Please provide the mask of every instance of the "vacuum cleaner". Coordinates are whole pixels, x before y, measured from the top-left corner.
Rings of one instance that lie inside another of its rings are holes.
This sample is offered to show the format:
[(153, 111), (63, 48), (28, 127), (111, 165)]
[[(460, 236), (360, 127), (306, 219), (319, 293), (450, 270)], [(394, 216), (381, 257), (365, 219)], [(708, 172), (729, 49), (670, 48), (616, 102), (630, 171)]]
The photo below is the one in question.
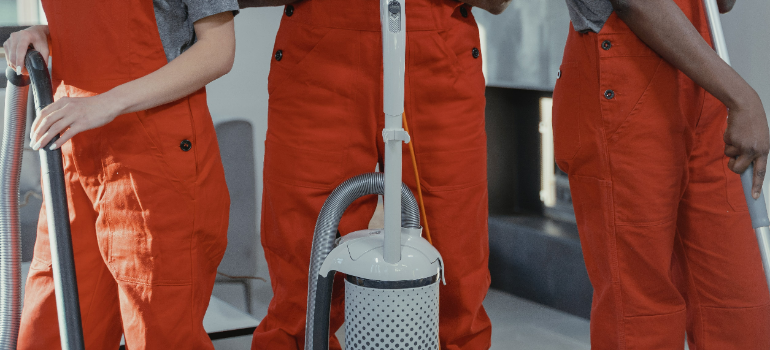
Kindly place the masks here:
[[(753, 227), (756, 234), (761, 255), (762, 262), (768, 287), (770, 287), (770, 223), (763, 190), (757, 200), (752, 197), (752, 185), (754, 172), (752, 163), (746, 171), (741, 174), (741, 180)], [(704, 0), (707, 18), (709, 22), (710, 32), (714, 48), (718, 55), (729, 65), (730, 61), (719, 14), (718, 4), (716, 0)]]
[[(5, 70), (8, 82), (6, 93), (4, 130), (0, 160), (0, 246), (0, 341), (0, 350), (16, 350), (21, 314), (21, 246), (19, 208), (19, 186), (27, 113), (27, 105), (30, 87), (34, 96), (36, 115), (53, 102), (53, 89), (48, 69), (44, 59), (40, 53), (30, 49), (25, 56), (25, 65), (30, 77), (19, 75), (10, 67)], [(43, 187), (48, 225), (60, 338), (63, 350), (84, 350), (84, 346), (67, 201), (61, 150), (50, 150), (49, 145), (59, 139), (58, 134), (49, 144), (39, 150)]]
[[(305, 350), (327, 350), (329, 346), (329, 322), (333, 283), (336, 272), (345, 274), (345, 350), (438, 350), (439, 284), (443, 277), (443, 262), (440, 254), (422, 235), (419, 207), (412, 192), (401, 182), (402, 168), (402, 142), (410, 142), (409, 134), (403, 129), (402, 116), (404, 112), (405, 28), (404, 0), (380, 0), (383, 50), (383, 101), (385, 124), (382, 134), (385, 146), (384, 172), (358, 175), (344, 182), (332, 192), (323, 205), (315, 227), (309, 272), (306, 323)], [(347, 207), (359, 197), (381, 193), (384, 198), (384, 229), (355, 231), (337, 239), (337, 229), (341, 218)]]

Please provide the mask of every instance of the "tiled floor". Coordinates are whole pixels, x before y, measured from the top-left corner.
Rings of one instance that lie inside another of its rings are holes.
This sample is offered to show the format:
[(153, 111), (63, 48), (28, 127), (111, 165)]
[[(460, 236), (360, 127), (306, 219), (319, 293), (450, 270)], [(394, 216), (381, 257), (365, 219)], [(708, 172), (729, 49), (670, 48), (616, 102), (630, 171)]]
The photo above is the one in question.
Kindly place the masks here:
[[(587, 320), (558, 311), (491, 289), (484, 303), (488, 313), (493, 323), (492, 350), (590, 350), (589, 339), (589, 324)], [(236, 339), (220, 340), (215, 342), (216, 350), (227, 350), (248, 349), (252, 337), (241, 337)]]
[[(485, 307), (493, 324), (492, 335), (492, 350), (590, 350), (588, 320), (568, 314), (495, 290), (490, 290), (484, 302)], [(250, 350), (251, 336), (239, 337), (214, 341), (216, 350)], [(243, 313), (217, 299), (220, 308), (228, 309), (230, 313), (224, 312), (216, 313), (223, 315), (227, 314), (228, 322), (234, 322), (232, 315)], [(25, 262), (22, 266), (22, 273), (25, 280), (30, 265)], [(341, 330), (337, 333), (341, 340), (345, 331)]]
[(494, 290), (490, 290), (484, 303), (486, 309), (493, 323), (492, 336), (492, 349), (509, 350), (586, 350), (590, 349), (588, 320), (574, 316), (516, 297)]

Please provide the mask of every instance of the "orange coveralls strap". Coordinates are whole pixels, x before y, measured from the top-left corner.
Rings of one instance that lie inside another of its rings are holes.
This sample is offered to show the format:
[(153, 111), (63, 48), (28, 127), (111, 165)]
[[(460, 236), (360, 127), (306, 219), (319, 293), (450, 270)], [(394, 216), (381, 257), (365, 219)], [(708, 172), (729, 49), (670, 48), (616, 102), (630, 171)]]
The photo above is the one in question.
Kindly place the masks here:
[[(727, 112), (725, 106), (660, 57), (637, 37), (615, 13), (600, 32), (583, 34), (570, 29), (560, 76), (555, 86), (553, 118), (556, 162), (568, 175), (586, 265), (594, 290), (591, 320), (591, 341), (593, 350), (681, 349), (685, 331), (691, 350), (757, 350), (770, 348), (770, 296), (764, 277), (758, 248), (738, 176), (728, 169), (722, 136), (725, 129)], [(701, 0), (675, 0), (708, 43), (710, 39)]]
[[(224, 253), (229, 209), (229, 199), (214, 128), (206, 103), (205, 89), (177, 101), (144, 111), (122, 115), (105, 126), (78, 134), (62, 147), (84, 336), (87, 349), (117, 349), (122, 333), (129, 349), (214, 349), (201, 323), (210, 299), (218, 265)], [(152, 1), (44, 0), (43, 5), (49, 22), (56, 98), (92, 96), (151, 73), (167, 63), (157, 26)], [(18, 349), (60, 349), (47, 225), (44, 207), (40, 215), (36, 245), (27, 283)]]
[[(314, 226), (323, 203), (335, 187), (350, 177), (373, 171), (383, 158), (382, 132), (384, 120), (382, 100), (382, 41), (378, 1), (348, 2), (341, 0), (309, 0), (286, 6), (275, 44), (268, 83), (269, 101), (264, 177), (261, 237), (269, 269), (274, 294), (267, 313), (254, 334), (252, 349), (274, 349), (297, 350), (303, 348), (309, 259)], [(415, 0), (406, 2), (407, 30), (405, 111), (415, 149), (433, 241), (445, 260), (447, 286), (441, 286), (440, 327), (441, 348), (447, 350), (487, 350), (491, 345), (491, 324), (482, 306), (489, 284), (487, 223), (486, 138), (484, 127), (485, 84), (482, 72), (478, 29), (469, 6), (452, 0)], [(340, 224), (341, 234), (367, 228), (377, 202), (376, 195), (358, 200), (347, 211)], [(336, 331), (343, 322), (344, 282), (337, 278), (331, 316), (331, 330)], [(415, 179), (408, 148), (404, 147), (403, 180), (415, 191)], [(341, 349), (337, 339), (333, 337), (330, 349)]]

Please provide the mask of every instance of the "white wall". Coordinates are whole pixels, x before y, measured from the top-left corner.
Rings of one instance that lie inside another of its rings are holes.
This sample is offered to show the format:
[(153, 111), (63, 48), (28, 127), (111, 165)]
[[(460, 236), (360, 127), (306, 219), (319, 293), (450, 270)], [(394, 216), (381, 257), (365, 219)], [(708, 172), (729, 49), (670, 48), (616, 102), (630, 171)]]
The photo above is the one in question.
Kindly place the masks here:
[[(770, 27), (767, 22), (770, 15), (770, 2), (765, 0), (738, 0), (733, 10), (729, 13), (722, 16), (723, 24), (728, 48), (733, 66), (740, 75), (744, 77), (759, 94), (767, 111), (770, 111), (770, 61)], [(770, 177), (767, 177), (764, 184), (764, 193), (768, 198), (768, 189), (770, 189)]]
[[(264, 144), (267, 125), (267, 105), (268, 101), (267, 80), (274, 42), (284, 7), (267, 8), (242, 10), (235, 20), (237, 49), (234, 67), (229, 74), (212, 83), (207, 87), (209, 108), (215, 123), (233, 120), (246, 120), (252, 124), (254, 135), (255, 154), (257, 194), (255, 215), (258, 228), (261, 213), (262, 175), (264, 152)], [(267, 313), (267, 304), (272, 296), (269, 282), (254, 281), (252, 292), (253, 299), (252, 306), (255, 316), (262, 318)], [(264, 278), (269, 278), (259, 239), (255, 239), (258, 255), (257, 276)]]
[(484, 74), (488, 86), (510, 88), (540, 90), (545, 91), (553, 89), (557, 73), (562, 60), (564, 45), (566, 41), (569, 28), (569, 16), (564, 0), (513, 0), (505, 12), (499, 15), (493, 15), (479, 8), (473, 8), (473, 13), (479, 27)]

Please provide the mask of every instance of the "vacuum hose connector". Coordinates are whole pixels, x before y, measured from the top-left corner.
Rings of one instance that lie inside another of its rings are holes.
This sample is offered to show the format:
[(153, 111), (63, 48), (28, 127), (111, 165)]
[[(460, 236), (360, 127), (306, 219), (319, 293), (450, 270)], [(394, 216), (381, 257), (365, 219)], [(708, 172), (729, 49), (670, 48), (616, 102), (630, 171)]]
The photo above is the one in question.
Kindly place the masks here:
[[(331, 292), (335, 271), (330, 272), (328, 276), (319, 276), (319, 272), (323, 263), (335, 246), (338, 226), (343, 214), (349, 205), (357, 199), (367, 195), (384, 194), (384, 173), (369, 173), (356, 176), (346, 181), (336, 188), (325, 202), (322, 208), (315, 227), (311, 256), (308, 285), (308, 302), (307, 306), (305, 350), (328, 350), (329, 322), (331, 299)], [(419, 208), (414, 196), (409, 188), (402, 184), (401, 191), (401, 226), (407, 228), (420, 228), (420, 219)], [(319, 297), (325, 300), (315, 300)]]
[(23, 152), (27, 110), (27, 99), (30, 81), (28, 77), (18, 74), (10, 66), (5, 71), (8, 82), (5, 99), (3, 140), (0, 156), (0, 211), (0, 316), (0, 350), (16, 350), (17, 340), (20, 323), (22, 302), (21, 289), (21, 241), (19, 207), (19, 186)]

